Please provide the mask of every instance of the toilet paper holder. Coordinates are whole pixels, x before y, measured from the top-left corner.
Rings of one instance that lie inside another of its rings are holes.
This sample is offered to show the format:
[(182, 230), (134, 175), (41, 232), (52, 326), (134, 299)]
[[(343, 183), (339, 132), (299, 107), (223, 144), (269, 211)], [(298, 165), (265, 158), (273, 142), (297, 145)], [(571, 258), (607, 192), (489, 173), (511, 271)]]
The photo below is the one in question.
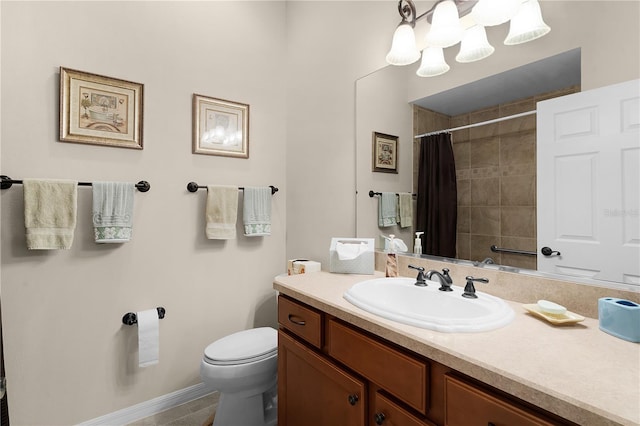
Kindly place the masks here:
[[(128, 325), (138, 324), (137, 323), (137, 317), (136, 313), (131, 312), (127, 312), (123, 317), (122, 320), (123, 324)], [(159, 319), (164, 319), (165, 315), (166, 312), (164, 307), (158, 307), (156, 308), (157, 310)]]

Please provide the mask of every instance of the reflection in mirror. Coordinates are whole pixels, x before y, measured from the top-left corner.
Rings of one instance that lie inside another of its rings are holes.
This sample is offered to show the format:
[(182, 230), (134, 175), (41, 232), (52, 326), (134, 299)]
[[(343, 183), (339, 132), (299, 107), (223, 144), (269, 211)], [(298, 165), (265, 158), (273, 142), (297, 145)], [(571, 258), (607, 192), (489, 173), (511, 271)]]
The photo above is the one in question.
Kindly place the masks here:
[[(363, 237), (382, 232), (375, 224), (377, 200), (368, 200), (367, 190), (417, 191), (417, 161), (420, 143), (414, 136), (534, 110), (539, 101), (580, 91), (580, 50), (576, 49), (513, 70), (425, 98), (408, 93), (407, 75), (394, 67), (387, 67), (356, 81), (357, 191), (357, 235)], [(536, 256), (511, 252), (537, 253), (536, 204), (536, 114), (452, 132), (458, 190), (457, 259), (493, 268), (536, 272)], [(412, 150), (410, 183), (405, 182), (408, 174), (402, 167), (399, 175), (379, 177), (370, 172), (370, 131), (399, 135), (399, 152)], [(403, 230), (403, 239), (412, 250), (413, 230)], [(407, 122), (411, 128), (411, 137), (406, 136)], [(411, 111), (406, 111), (408, 99), (411, 104)], [(491, 251), (492, 246), (506, 251)]]
[[(520, 116), (517, 114), (536, 110), (536, 102), (579, 91), (579, 86), (574, 85), (566, 88), (545, 92), (469, 112), (451, 116), (416, 106), (414, 112), (416, 131), (420, 134), (436, 130), (463, 127), (471, 123), (487, 123), (451, 132), (455, 161), (458, 193), (457, 248), (457, 258), (480, 262), (484, 261), (526, 269), (536, 269), (536, 119), (535, 115)], [(440, 122), (449, 124), (434, 130), (426, 123)], [(518, 115), (514, 118), (496, 123), (495, 119)], [(416, 153), (422, 140), (416, 138)], [(414, 167), (418, 168), (419, 164), (414, 158)]]

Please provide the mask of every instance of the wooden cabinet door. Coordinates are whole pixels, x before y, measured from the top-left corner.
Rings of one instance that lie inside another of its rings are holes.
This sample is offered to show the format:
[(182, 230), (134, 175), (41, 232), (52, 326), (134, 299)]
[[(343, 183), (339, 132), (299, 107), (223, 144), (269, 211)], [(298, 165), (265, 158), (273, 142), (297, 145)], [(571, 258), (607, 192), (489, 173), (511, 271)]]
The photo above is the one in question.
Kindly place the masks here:
[(364, 382), (343, 371), (335, 365), (280, 330), (279, 334), (278, 357), (278, 426), (364, 426), (366, 413), (366, 388)]

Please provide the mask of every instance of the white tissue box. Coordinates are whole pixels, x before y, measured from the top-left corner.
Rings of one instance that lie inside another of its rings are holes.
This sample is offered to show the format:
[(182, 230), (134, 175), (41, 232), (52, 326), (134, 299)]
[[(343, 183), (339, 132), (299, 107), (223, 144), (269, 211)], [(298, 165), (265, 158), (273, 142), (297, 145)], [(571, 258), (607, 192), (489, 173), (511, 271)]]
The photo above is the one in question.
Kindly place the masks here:
[(315, 261), (311, 261), (306, 259), (292, 259), (288, 260), (287, 273), (288, 275), (292, 275), (308, 273), (313, 272), (319, 272), (321, 269), (321, 263)]
[(360, 274), (374, 274), (375, 262), (375, 243), (373, 238), (332, 238), (330, 249), (330, 272), (335, 273)]

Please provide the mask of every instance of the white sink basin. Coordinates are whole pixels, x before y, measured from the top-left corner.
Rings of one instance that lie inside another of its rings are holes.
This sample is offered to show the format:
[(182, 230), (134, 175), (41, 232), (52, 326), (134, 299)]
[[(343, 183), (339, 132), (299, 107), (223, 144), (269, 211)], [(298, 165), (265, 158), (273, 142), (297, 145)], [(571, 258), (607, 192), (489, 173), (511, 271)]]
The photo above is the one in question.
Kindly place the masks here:
[(456, 286), (452, 286), (453, 291), (449, 292), (439, 291), (440, 284), (429, 280), (427, 288), (415, 286), (415, 279), (400, 277), (397, 278), (380, 278), (364, 281), (356, 284), (344, 293), (343, 297), (352, 304), (364, 310), (384, 318), (410, 325), (442, 332), (479, 332), (493, 330), (509, 324), (514, 319), (514, 312), (502, 299), (477, 291), (477, 299), (462, 298), (463, 288)]

